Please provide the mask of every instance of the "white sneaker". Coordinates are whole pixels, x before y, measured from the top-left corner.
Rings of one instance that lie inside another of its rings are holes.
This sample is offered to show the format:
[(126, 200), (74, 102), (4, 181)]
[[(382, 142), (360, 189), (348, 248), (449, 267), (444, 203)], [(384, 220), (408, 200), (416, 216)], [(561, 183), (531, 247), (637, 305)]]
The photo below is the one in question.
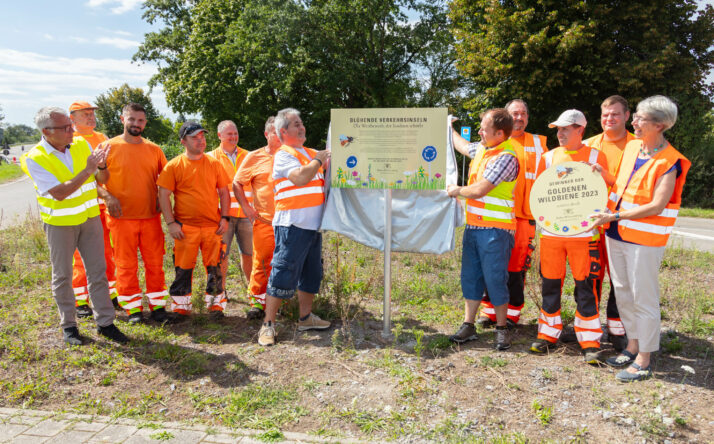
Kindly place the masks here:
[(258, 341), (259, 345), (264, 346), (271, 346), (275, 344), (275, 336), (276, 336), (274, 327), (272, 326), (263, 325), (259, 332)]

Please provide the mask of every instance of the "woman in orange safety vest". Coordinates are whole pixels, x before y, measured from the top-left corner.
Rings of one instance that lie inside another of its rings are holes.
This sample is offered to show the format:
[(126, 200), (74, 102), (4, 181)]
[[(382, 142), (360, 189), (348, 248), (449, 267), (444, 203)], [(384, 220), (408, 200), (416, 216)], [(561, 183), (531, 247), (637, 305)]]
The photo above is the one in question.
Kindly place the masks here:
[(626, 349), (619, 355), (605, 361), (613, 367), (626, 367), (616, 375), (617, 380), (627, 382), (651, 378), (650, 354), (659, 349), (660, 318), (658, 274), (667, 241), (674, 225), (681, 202), (682, 189), (691, 163), (666, 140), (663, 133), (675, 124), (677, 117), (677, 107), (668, 97), (652, 96), (639, 103), (632, 122), (637, 139), (626, 144), (618, 171), (616, 182), (610, 193), (607, 214), (592, 215), (598, 219), (596, 225), (610, 224), (606, 231), (606, 238), (612, 283), (618, 298), (617, 303), (629, 340)]

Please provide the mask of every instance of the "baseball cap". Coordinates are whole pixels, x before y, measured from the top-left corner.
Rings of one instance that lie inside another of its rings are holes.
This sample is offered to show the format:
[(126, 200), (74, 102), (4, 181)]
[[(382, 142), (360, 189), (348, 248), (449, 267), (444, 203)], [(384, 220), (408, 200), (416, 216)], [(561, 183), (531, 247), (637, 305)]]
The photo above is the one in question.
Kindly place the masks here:
[(92, 105), (88, 102), (84, 101), (76, 101), (70, 105), (69, 110), (71, 112), (87, 109), (97, 109), (98, 107)]
[(201, 132), (206, 132), (202, 125), (197, 122), (193, 121), (186, 121), (181, 125), (179, 132), (179, 138), (182, 139), (187, 136), (193, 136)]
[(560, 127), (564, 127), (569, 126), (575, 124), (585, 127), (587, 123), (586, 119), (584, 115), (581, 111), (575, 109), (571, 109), (565, 111), (559, 116), (557, 120), (548, 124), (549, 128)]

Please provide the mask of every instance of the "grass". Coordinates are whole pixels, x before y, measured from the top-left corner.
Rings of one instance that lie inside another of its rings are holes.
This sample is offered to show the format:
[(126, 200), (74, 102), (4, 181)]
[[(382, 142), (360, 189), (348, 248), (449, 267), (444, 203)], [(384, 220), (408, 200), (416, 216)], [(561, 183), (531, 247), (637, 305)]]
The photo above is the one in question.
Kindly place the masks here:
[(714, 219), (714, 209), (710, 208), (698, 208), (680, 208), (678, 216), (687, 217), (705, 218)]
[(0, 163), (0, 184), (16, 179), (22, 176), (23, 174), (22, 170), (19, 165), (3, 163)]
[[(534, 339), (540, 300), (540, 281), (536, 265), (526, 278), (526, 304), (511, 352), (497, 353), (491, 349), (491, 330), (484, 330), (479, 341), (459, 346), (450, 343), (447, 336), (462, 323), (463, 305), (460, 289), (460, 230), (455, 251), (440, 255), (395, 253), (392, 258), (392, 341), (381, 339), (382, 254), (333, 233), (325, 234), (323, 246), (325, 278), (313, 310), (335, 324), (327, 333), (295, 332), (297, 302), (283, 306), (277, 347), (259, 347), (254, 343), (258, 324), (250, 324), (243, 315), (245, 286), (233, 261), (229, 267), (229, 313), (224, 322), (213, 322), (203, 313), (202, 294), (206, 273), (199, 265), (194, 273), (195, 317), (180, 326), (132, 325), (119, 321), (119, 327), (135, 340), (124, 348), (97, 337), (92, 320), (80, 320), (79, 329), (93, 341), (84, 347), (64, 347), (61, 342), (56, 312), (49, 290), (51, 272), (42, 225), (36, 220), (0, 232), (0, 364), (0, 405), (135, 419), (146, 424), (160, 424), (179, 414), (191, 423), (259, 430), (252, 438), (268, 443), (283, 440), (286, 431), (300, 431), (337, 441), (354, 437), (373, 441), (498, 442), (539, 442), (545, 426), (554, 431), (553, 439), (582, 442), (604, 427), (619, 427), (613, 422), (590, 416), (568, 427), (561, 420), (559, 403), (569, 399), (575, 415), (615, 411), (625, 399), (633, 405), (646, 401), (636, 421), (652, 437), (674, 430), (688, 438), (707, 424), (694, 417), (671, 413), (672, 426), (644, 414), (653, 408), (651, 390), (658, 396), (677, 397), (676, 405), (687, 406), (691, 399), (705, 399), (714, 386), (706, 369), (714, 365), (711, 337), (714, 333), (714, 258), (712, 254), (677, 248), (668, 248), (659, 274), (666, 328), (657, 362), (657, 380), (626, 387), (615, 384), (609, 370), (583, 366), (576, 346), (566, 346), (545, 357), (532, 357), (523, 350)], [(564, 281), (562, 319), (571, 322), (575, 311), (572, 277)], [(167, 284), (172, 282), (171, 242), (168, 238), (165, 265)], [(685, 363), (698, 371), (683, 378), (679, 367)], [(156, 425), (156, 440), (171, 439)], [(676, 403), (656, 398), (669, 412)]]

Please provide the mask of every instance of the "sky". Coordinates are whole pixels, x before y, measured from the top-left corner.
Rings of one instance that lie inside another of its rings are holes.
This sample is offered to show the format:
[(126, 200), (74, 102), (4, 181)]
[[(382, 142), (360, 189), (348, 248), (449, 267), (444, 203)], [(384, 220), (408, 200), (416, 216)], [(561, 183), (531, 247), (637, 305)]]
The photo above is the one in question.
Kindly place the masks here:
[[(159, 30), (158, 25), (151, 26), (142, 19), (142, 0), (13, 0), (1, 2), (0, 10), (0, 105), (6, 124), (24, 124), (34, 127), (33, 119), (36, 112), (43, 106), (51, 105), (68, 108), (71, 103), (78, 100), (93, 102), (97, 96), (125, 83), (148, 91), (148, 81), (157, 70), (156, 65), (132, 63), (131, 58), (148, 32)], [(177, 117), (167, 106), (161, 86), (157, 86), (151, 93), (152, 100), (158, 111), (170, 118)], [(697, 0), (700, 5), (711, 4), (713, 0)], [(714, 72), (709, 79), (714, 80)]]
[[(53, 105), (67, 109), (72, 102), (79, 100), (94, 102), (97, 96), (125, 83), (148, 91), (148, 81), (157, 70), (154, 64), (132, 63), (131, 58), (144, 38), (143, 34), (160, 29), (145, 22), (142, 18), (141, 0), (15, 0), (1, 3), (0, 10), (0, 103), (7, 124), (24, 124), (34, 127), (33, 117), (42, 106)], [(152, 102), (162, 114), (175, 119), (166, 102), (160, 86), (151, 91)]]

